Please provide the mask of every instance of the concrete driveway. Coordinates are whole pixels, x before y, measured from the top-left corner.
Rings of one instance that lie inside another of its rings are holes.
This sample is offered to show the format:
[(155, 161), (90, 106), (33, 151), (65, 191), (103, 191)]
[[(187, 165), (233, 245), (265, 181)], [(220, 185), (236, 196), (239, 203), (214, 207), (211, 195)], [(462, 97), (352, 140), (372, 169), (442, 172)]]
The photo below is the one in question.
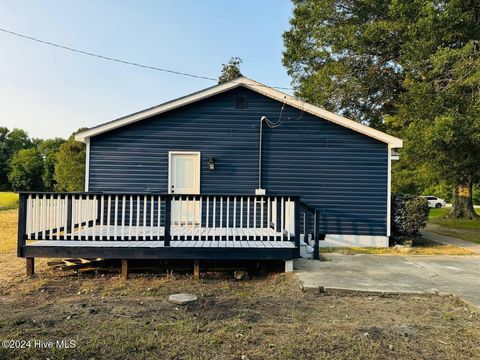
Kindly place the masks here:
[(318, 261), (307, 259), (300, 259), (295, 261), (294, 268), (296, 274), (302, 282), (305, 288), (314, 288), (337, 289), (380, 292), (403, 293), (434, 293), (455, 294), (473, 305), (480, 306), (480, 256), (411, 256), (383, 255), (361, 255), (325, 254), (326, 261)]

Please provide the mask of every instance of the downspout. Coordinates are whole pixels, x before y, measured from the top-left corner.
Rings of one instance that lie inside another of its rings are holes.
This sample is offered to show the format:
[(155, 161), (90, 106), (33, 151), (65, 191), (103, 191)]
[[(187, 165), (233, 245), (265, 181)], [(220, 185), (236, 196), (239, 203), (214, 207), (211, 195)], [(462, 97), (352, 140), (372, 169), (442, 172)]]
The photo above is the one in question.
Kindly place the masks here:
[(264, 116), (263, 115), (260, 119), (259, 130), (259, 150), (258, 171), (258, 187), (255, 191), (256, 196), (257, 195), (264, 195), (266, 194), (266, 190), (262, 188), (262, 182), (261, 178), (262, 174), (262, 148), (263, 128), (263, 121), (264, 121), (266, 117)]

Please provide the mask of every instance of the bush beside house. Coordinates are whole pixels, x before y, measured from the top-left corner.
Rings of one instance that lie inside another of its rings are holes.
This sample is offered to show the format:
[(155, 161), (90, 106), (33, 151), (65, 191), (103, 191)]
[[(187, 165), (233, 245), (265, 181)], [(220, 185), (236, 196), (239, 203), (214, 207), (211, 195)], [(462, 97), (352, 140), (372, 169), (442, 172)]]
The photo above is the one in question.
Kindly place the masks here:
[(429, 211), (428, 203), (424, 198), (417, 196), (399, 193), (394, 193), (392, 196), (391, 219), (391, 234), (393, 242), (397, 244), (401, 244), (405, 241), (410, 240), (414, 241), (420, 230), (425, 227), (428, 219)]

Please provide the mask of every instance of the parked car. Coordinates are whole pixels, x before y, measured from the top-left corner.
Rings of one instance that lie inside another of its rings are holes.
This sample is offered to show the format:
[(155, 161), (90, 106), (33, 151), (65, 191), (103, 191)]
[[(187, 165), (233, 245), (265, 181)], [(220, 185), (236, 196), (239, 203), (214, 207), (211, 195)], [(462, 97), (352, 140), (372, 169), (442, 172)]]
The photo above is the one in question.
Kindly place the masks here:
[(443, 199), (433, 196), (421, 196), (424, 198), (428, 201), (428, 204), (430, 208), (441, 208), (445, 206), (446, 206), (446, 201)]

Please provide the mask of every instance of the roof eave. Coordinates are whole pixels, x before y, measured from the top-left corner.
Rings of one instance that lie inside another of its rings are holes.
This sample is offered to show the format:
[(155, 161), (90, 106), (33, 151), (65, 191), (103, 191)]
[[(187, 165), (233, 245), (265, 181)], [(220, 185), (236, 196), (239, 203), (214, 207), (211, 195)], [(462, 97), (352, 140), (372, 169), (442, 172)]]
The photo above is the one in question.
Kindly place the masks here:
[(302, 101), (280, 91), (267, 86), (245, 77), (242, 77), (226, 83), (214, 86), (206, 89), (148, 109), (143, 111), (120, 118), (80, 132), (75, 135), (75, 140), (83, 142), (88, 138), (131, 124), (149, 117), (163, 113), (183, 106), (224, 92), (240, 86), (245, 86), (251, 90), (309, 113), (375, 139), (388, 144), (392, 148), (401, 148), (404, 142), (400, 139), (352, 120), (343, 117), (339, 115)]

